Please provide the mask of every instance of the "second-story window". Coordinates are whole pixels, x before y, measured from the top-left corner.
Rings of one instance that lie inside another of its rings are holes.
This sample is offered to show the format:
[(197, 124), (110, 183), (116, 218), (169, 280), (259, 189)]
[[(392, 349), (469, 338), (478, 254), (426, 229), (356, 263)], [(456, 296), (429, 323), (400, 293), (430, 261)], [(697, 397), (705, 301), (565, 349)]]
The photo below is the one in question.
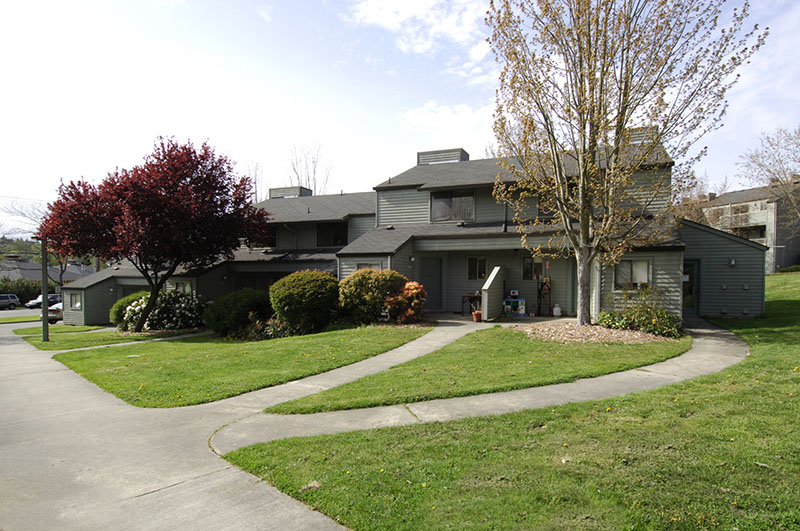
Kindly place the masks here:
[(344, 223), (323, 223), (317, 224), (317, 247), (328, 247), (343, 246), (347, 244), (348, 232), (348, 225), (345, 221)]
[(431, 221), (469, 220), (474, 219), (474, 192), (471, 190), (459, 190), (461, 191), (431, 192)]

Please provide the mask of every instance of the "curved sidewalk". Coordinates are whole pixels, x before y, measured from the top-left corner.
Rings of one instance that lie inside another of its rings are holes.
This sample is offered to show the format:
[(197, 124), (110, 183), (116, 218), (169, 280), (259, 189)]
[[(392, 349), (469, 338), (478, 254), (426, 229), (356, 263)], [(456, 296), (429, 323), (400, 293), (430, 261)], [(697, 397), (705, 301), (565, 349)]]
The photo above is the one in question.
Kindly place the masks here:
[(468, 417), (500, 414), (590, 400), (604, 399), (628, 393), (652, 389), (700, 376), (718, 372), (745, 359), (749, 352), (747, 345), (732, 333), (697, 319), (686, 323), (693, 340), (691, 349), (682, 355), (654, 364), (612, 374), (565, 383), (522, 389), (513, 391), (453, 398), (399, 405), (301, 415), (258, 414), (249, 416), (223, 427), (209, 440), (211, 448), (220, 455), (251, 444), (292, 437), (326, 434), (429, 422), (453, 420)]

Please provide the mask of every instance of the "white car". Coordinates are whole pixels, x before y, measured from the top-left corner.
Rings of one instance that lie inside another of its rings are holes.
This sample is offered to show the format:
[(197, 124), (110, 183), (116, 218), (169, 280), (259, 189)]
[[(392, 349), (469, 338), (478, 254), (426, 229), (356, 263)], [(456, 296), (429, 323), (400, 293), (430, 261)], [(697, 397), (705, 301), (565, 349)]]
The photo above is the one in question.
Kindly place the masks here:
[(53, 305), (48, 308), (48, 321), (50, 324), (54, 324), (63, 319), (63, 303), (58, 303)]

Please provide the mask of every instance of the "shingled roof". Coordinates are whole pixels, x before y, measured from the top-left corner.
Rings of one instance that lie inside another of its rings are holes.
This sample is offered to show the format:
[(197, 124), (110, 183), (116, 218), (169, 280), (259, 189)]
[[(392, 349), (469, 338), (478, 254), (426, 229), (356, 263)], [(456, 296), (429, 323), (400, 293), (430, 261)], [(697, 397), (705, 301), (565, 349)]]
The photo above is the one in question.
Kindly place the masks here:
[(270, 221), (280, 223), (304, 222), (343, 221), (354, 215), (375, 215), (376, 192), (361, 192), (344, 194), (294, 197), (269, 199), (256, 204), (256, 206), (265, 210), (270, 214)]
[(763, 200), (776, 200), (776, 197), (769, 187), (760, 187), (729, 192), (720, 195), (714, 199), (709, 201), (706, 206), (713, 207), (739, 203)]
[[(442, 223), (401, 224), (376, 228), (366, 233), (336, 253), (337, 256), (382, 255), (394, 254), (410, 240), (439, 239), (453, 238), (458, 239), (468, 239), (492, 237), (500, 238), (505, 237), (520, 238), (515, 225), (509, 224), (505, 231), (503, 222), (494, 223), (468, 223), (464, 224)], [(648, 220), (645, 234), (651, 234), (655, 241), (636, 246), (642, 248), (682, 248), (683, 244), (677, 231), (677, 224), (673, 224), (666, 228), (656, 221)], [(539, 226), (529, 232), (530, 236), (545, 236), (561, 233), (564, 227), (558, 224)], [(643, 235), (643, 240), (648, 240)]]

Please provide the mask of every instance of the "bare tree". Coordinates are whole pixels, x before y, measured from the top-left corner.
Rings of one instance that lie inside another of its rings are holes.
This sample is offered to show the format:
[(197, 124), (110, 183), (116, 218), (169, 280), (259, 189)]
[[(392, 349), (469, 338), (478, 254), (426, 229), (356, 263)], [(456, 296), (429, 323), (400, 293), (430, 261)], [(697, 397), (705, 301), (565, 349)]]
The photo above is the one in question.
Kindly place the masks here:
[(264, 195), (263, 174), (261, 166), (258, 162), (253, 162), (248, 167), (247, 175), (251, 180), (253, 187), (253, 202), (257, 203), (267, 198)]
[(800, 233), (800, 126), (793, 130), (780, 127), (772, 133), (762, 132), (759, 147), (751, 150), (742, 155), (739, 164), (739, 174), (759, 186), (767, 186), (773, 198), (780, 202), (780, 209), (786, 209), (782, 218), (784, 225), (794, 234)]
[[(29, 234), (36, 232), (47, 211), (46, 206), (40, 203), (27, 203), (15, 201), (8, 205), (2, 207), (2, 211), (7, 214), (22, 221), (26, 226), (23, 231)], [(52, 281), (61, 289), (64, 283), (63, 277), (69, 265), (69, 257), (60, 255), (48, 250), (58, 269), (58, 273), (57, 278), (53, 276), (48, 267), (48, 278)]]
[[(691, 151), (703, 134), (720, 126), (726, 106), (725, 93), (736, 82), (735, 70), (761, 46), (767, 32), (742, 31), (748, 12), (747, 2), (732, 14), (728, 27), (720, 26), (722, 0), (491, 0), (487, 21), (492, 30), (490, 44), (502, 68), (497, 96), (494, 128), (505, 171), (517, 179), (495, 186), (495, 196), (513, 207), (524, 245), (536, 255), (574, 255), (577, 262), (578, 298), (578, 324), (590, 324), (590, 266), (596, 260), (612, 264), (662, 223), (645, 222), (647, 218), (667, 213), (673, 186), (680, 186), (691, 180), (690, 166), (705, 153), (703, 149)], [(550, 248), (529, 246), (526, 234), (556, 225), (561, 239), (551, 241)], [(549, 219), (531, 218), (532, 205), (553, 214)], [(669, 170), (670, 157), (683, 162)]]
[(728, 191), (729, 187), (727, 176), (721, 181), (715, 184), (712, 189), (708, 175), (704, 175), (696, 178), (684, 188), (676, 190), (676, 194), (674, 212), (676, 216), (703, 224), (713, 224), (718, 220), (710, 219), (706, 210), (709, 202), (713, 196), (712, 194), (720, 195)]
[(321, 147), (318, 143), (310, 146), (300, 147), (296, 145), (292, 146), (290, 156), (291, 170), (290, 181), (293, 186), (302, 186), (313, 191), (314, 195), (324, 194), (326, 190), (330, 176), (331, 167), (323, 161), (321, 153)]

